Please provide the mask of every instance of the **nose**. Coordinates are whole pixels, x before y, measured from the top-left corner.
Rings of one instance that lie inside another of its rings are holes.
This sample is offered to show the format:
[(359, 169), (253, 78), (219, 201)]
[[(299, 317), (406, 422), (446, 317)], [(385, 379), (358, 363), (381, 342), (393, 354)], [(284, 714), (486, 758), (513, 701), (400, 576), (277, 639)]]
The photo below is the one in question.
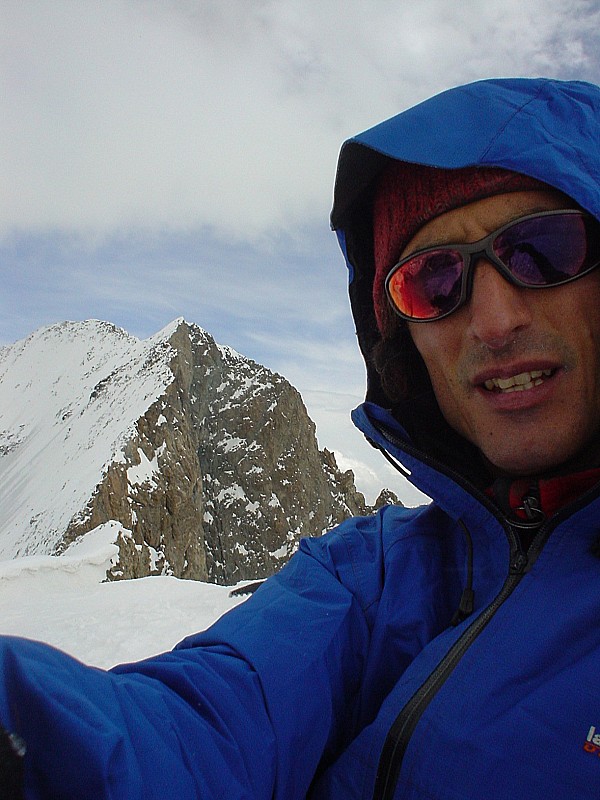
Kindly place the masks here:
[(499, 349), (505, 346), (514, 336), (517, 331), (529, 325), (531, 321), (530, 300), (526, 295), (527, 291), (508, 282), (488, 260), (480, 259), (474, 266), (472, 293), (469, 301), (471, 334), (481, 342), (492, 349)]

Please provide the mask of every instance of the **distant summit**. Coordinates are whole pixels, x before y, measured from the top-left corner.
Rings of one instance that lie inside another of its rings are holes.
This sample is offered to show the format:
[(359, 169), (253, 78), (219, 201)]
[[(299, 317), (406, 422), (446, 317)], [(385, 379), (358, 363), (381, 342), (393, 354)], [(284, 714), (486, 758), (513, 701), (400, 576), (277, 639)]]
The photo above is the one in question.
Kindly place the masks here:
[(352, 471), (341, 473), (331, 452), (318, 450), (314, 428), (298, 392), (282, 377), (214, 341), (208, 333), (180, 318), (148, 340), (141, 341), (105, 321), (66, 322), (38, 330), (27, 338), (0, 350), (0, 560), (28, 555), (61, 553), (70, 542), (111, 519), (121, 523), (118, 563), (111, 570), (111, 578), (165, 574), (224, 583), (271, 575), (288, 559), (302, 536), (320, 534), (347, 516), (371, 511), (355, 487)]

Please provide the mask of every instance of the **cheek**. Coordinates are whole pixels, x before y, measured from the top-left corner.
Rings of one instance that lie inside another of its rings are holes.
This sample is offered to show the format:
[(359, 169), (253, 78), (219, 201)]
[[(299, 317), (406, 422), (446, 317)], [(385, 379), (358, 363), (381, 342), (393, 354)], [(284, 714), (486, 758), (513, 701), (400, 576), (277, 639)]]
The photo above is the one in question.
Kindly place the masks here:
[(561, 298), (560, 313), (553, 309), (552, 323), (555, 329), (562, 337), (571, 354), (571, 366), (580, 373), (580, 392), (583, 397), (588, 391), (598, 393), (600, 385), (600, 272), (597, 272), (564, 288)]
[(457, 367), (459, 359), (457, 350), (453, 346), (453, 341), (451, 337), (445, 336), (441, 330), (444, 321), (435, 324), (435, 331), (427, 326), (417, 326), (420, 330), (412, 332), (413, 341), (427, 369), (438, 404), (447, 419), (452, 410), (460, 406), (461, 385), (459, 379)]
[(450, 392), (457, 381), (457, 365), (459, 361), (460, 349), (460, 339), (454, 333), (451, 317), (450, 319), (428, 324), (409, 324), (409, 329), (413, 342), (425, 365), (437, 396), (438, 391)]
[(439, 368), (432, 366), (430, 373), (430, 377), (436, 399), (440, 410), (448, 423), (460, 432), (464, 432), (463, 416), (461, 412), (466, 399), (465, 394), (459, 381), (457, 380), (455, 371)]

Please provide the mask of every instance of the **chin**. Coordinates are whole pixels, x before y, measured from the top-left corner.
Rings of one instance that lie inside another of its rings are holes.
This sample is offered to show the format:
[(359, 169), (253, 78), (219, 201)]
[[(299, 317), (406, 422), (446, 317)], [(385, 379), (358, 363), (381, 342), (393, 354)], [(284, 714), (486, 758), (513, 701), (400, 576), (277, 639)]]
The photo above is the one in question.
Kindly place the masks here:
[(524, 459), (524, 452), (518, 453), (508, 453), (498, 456), (497, 452), (492, 459), (488, 453), (483, 453), (488, 461), (501, 473), (518, 477), (540, 475), (551, 471), (570, 461), (574, 454), (570, 452), (563, 454), (540, 454), (536, 456), (529, 451)]

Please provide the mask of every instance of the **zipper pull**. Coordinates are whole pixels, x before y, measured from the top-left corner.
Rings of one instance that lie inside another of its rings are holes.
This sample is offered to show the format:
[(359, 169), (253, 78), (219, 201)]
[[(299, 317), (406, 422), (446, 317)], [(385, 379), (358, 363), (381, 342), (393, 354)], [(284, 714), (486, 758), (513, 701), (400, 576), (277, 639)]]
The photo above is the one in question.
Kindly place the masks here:
[(470, 588), (465, 588), (462, 593), (459, 606), (450, 623), (451, 627), (455, 627), (465, 620), (473, 613), (474, 607), (474, 591)]
[(522, 511), (525, 515), (528, 523), (539, 526), (546, 520), (546, 516), (541, 507), (539, 492), (539, 487), (534, 483), (530, 488), (527, 495), (523, 497), (522, 504), (517, 510)]
[(528, 559), (526, 554), (519, 548), (513, 555), (510, 562), (510, 573), (514, 575), (520, 575), (524, 573), (526, 569), (528, 563)]

